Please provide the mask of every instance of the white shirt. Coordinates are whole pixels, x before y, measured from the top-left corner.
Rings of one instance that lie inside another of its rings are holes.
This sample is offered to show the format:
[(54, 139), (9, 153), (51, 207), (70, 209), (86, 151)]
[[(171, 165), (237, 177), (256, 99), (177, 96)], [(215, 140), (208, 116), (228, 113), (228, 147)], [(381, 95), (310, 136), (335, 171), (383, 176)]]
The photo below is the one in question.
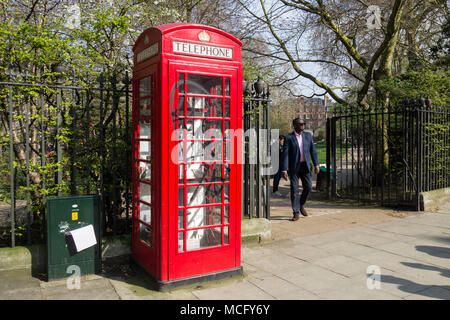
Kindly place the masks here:
[(296, 131), (295, 133), (300, 149), (300, 161), (302, 162), (306, 162), (303, 148), (303, 132), (302, 132), (299, 134), (298, 135)]

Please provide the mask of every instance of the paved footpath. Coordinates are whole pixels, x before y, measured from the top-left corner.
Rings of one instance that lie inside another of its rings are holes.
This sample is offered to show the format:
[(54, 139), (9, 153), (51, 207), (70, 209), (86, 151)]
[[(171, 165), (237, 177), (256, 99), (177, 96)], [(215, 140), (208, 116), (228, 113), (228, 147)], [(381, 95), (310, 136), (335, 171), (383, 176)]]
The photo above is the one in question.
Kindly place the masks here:
[[(195, 285), (165, 293), (153, 291), (146, 277), (141, 271), (127, 265), (106, 267), (102, 274), (82, 277), (79, 289), (68, 290), (66, 280), (46, 282), (31, 276), (30, 270), (0, 271), (0, 299), (36, 299), (40, 300), (73, 299), (95, 300), (99, 299), (114, 300), (123, 299), (146, 300), (180, 299), (195, 300), (215, 299), (252, 300), (292, 299), (299, 300), (336, 299), (389, 299), (450, 299), (450, 213), (447, 209), (421, 213), (402, 212), (374, 207), (361, 207), (313, 200), (308, 203), (310, 216), (294, 222), (288, 221), (291, 215), (287, 198), (273, 200), (272, 219), (272, 240), (259, 244), (244, 244), (242, 250), (243, 277)], [(288, 191), (284, 186), (281, 190), (286, 195)]]

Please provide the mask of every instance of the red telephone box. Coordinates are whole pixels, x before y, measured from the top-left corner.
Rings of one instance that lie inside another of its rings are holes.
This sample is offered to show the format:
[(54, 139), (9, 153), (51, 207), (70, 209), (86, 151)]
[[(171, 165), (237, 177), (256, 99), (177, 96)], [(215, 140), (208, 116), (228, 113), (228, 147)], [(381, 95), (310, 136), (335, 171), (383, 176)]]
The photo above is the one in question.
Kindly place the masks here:
[(141, 34), (134, 45), (133, 100), (133, 209), (132, 255), (135, 262), (145, 269), (157, 282), (162, 290), (184, 282), (208, 278), (217, 278), (243, 273), (240, 263), (241, 241), (241, 143), (232, 138), (242, 130), (242, 81), (241, 42), (231, 35), (215, 28), (203, 25), (181, 23), (149, 28)]

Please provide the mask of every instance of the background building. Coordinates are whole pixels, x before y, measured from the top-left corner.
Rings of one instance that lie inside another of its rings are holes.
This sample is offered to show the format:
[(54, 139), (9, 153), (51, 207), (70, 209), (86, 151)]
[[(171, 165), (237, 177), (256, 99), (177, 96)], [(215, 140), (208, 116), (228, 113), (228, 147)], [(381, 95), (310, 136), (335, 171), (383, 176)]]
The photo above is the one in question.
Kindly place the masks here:
[(320, 98), (302, 98), (304, 97), (297, 98), (297, 106), (295, 110), (296, 115), (300, 117), (305, 120), (306, 125), (306, 129), (313, 131), (326, 126), (326, 120), (328, 115), (331, 111), (331, 101), (325, 94), (324, 99)]
[(291, 96), (285, 97), (281, 96), (275, 98), (273, 103), (271, 106), (271, 127), (274, 129), (279, 129), (280, 133), (281, 134), (285, 135), (293, 131), (292, 120), (293, 119), (299, 116), (306, 121), (306, 130), (313, 132), (315, 139), (321, 140), (325, 138), (326, 124), (326, 119), (331, 116), (331, 110), (334, 103), (328, 96), (314, 98), (294, 97)]

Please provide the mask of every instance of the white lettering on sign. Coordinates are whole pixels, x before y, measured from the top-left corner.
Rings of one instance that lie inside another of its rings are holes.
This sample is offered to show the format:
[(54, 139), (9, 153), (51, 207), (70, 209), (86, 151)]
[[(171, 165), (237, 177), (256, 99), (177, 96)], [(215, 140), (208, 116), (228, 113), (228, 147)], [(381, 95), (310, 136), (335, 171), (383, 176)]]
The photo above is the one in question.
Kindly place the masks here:
[(156, 43), (147, 48), (137, 54), (137, 63), (139, 63), (149, 58), (158, 53), (158, 43)]
[(191, 43), (187, 42), (173, 41), (173, 51), (177, 53), (184, 53), (204, 56), (233, 59), (233, 49), (224, 47), (214, 46), (202, 44)]

